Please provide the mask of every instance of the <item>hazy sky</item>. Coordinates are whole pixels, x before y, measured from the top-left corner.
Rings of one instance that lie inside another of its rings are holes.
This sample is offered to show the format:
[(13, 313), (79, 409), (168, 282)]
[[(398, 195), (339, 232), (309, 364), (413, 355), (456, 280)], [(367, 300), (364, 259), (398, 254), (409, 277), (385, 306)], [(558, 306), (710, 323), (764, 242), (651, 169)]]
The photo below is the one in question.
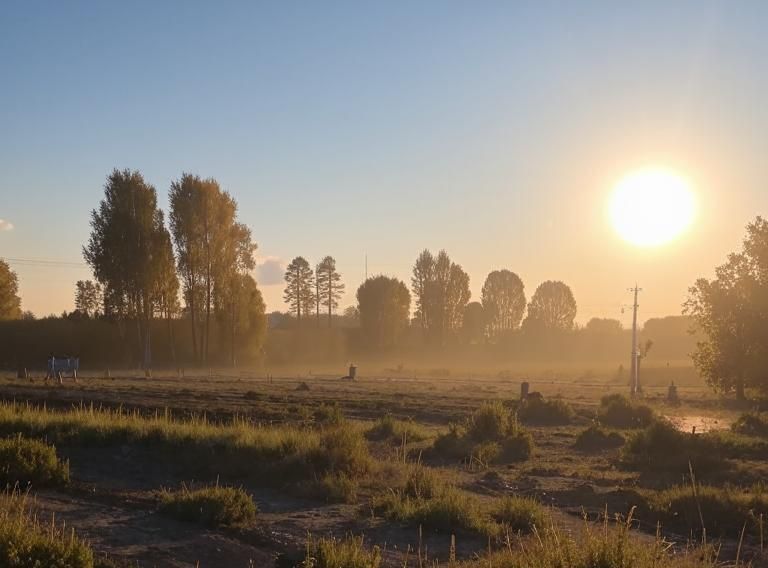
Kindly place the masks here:
[[(528, 297), (542, 280), (560, 279), (573, 287), (582, 323), (592, 316), (617, 317), (635, 280), (642, 286), (641, 319), (679, 312), (686, 290), (697, 276), (708, 275), (741, 240), (744, 225), (757, 214), (768, 214), (768, 3), (691, 1), (501, 2), (45, 2), (4, 0), (0, 8), (0, 257), (82, 262), (81, 249), (89, 234), (89, 214), (102, 197), (104, 179), (113, 167), (139, 169), (157, 189), (164, 208), (169, 183), (186, 171), (217, 178), (239, 203), (241, 219), (252, 228), (262, 265), (256, 274), (270, 309), (283, 309), (279, 265), (300, 254), (312, 261), (334, 254), (348, 287), (343, 305), (352, 304), (368, 258), (368, 271), (409, 278), (412, 262), (422, 248), (444, 249), (469, 272), (474, 300), (489, 270), (505, 267), (521, 274)], [(619, 240), (604, 213), (612, 184), (625, 173), (646, 164), (664, 164), (690, 177), (698, 194), (699, 212), (693, 228), (673, 245), (642, 251)], [(85, 265), (25, 266), (16, 262), (24, 308), (42, 314), (72, 309), (74, 280), (90, 277)]]

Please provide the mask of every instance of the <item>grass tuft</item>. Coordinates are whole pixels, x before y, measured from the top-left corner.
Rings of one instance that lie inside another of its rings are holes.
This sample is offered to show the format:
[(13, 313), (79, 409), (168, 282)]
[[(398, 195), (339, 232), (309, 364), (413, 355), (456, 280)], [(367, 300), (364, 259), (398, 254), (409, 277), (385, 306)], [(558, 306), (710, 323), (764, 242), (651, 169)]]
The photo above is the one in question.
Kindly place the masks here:
[(652, 408), (646, 405), (632, 403), (626, 396), (618, 393), (603, 396), (597, 414), (598, 420), (602, 425), (613, 428), (628, 429), (644, 428), (650, 425), (656, 418), (655, 413)]
[(348, 537), (342, 540), (331, 538), (314, 539), (310, 536), (307, 541), (305, 558), (298, 568), (379, 568), (382, 564), (382, 553), (378, 547), (366, 548), (362, 537)]
[(163, 491), (159, 509), (162, 514), (178, 520), (198, 523), (209, 527), (232, 526), (246, 526), (251, 524), (256, 520), (257, 508), (252, 497), (241, 488), (218, 486), (218, 485), (191, 490), (185, 487), (178, 491)]
[(555, 399), (532, 398), (522, 402), (518, 411), (518, 417), (523, 423), (541, 425), (565, 425), (570, 424), (575, 415), (573, 408), (563, 400)]
[(69, 481), (69, 463), (58, 459), (55, 448), (39, 440), (26, 438), (20, 434), (0, 440), (0, 482), (6, 485), (49, 487), (66, 485)]

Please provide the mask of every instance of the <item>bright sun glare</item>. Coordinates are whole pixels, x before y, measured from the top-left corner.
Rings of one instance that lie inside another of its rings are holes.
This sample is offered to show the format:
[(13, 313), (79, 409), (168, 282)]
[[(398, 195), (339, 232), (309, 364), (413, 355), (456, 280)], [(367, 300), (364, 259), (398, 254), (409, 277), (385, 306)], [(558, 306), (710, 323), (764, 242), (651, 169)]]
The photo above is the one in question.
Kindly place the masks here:
[(637, 246), (646, 247), (658, 246), (670, 242), (684, 232), (692, 222), (695, 214), (695, 198), (688, 181), (683, 177), (672, 171), (660, 168), (647, 168), (630, 173), (620, 180), (614, 187), (609, 208), (610, 219), (615, 229), (623, 239)]

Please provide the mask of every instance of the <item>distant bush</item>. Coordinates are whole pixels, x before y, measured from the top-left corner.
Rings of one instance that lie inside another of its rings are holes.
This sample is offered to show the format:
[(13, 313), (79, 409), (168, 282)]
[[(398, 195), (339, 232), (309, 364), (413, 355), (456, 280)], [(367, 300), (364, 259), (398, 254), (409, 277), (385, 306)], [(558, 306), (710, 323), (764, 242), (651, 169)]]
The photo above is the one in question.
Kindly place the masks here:
[(198, 523), (209, 527), (230, 526), (244, 526), (252, 523), (256, 520), (257, 508), (251, 496), (241, 488), (218, 486), (213, 486), (192, 490), (184, 488), (178, 491), (164, 491), (161, 497), (160, 512), (170, 517), (180, 520)]
[(366, 432), (366, 436), (369, 440), (388, 441), (395, 443), (402, 443), (403, 439), (407, 442), (418, 442), (426, 439), (429, 435), (422, 427), (412, 421), (398, 420), (388, 414), (377, 420), (373, 426)]
[(760, 413), (744, 413), (733, 423), (731, 428), (733, 432), (749, 436), (760, 437), (768, 437), (768, 416)]
[(594, 424), (583, 431), (578, 435), (574, 445), (576, 449), (587, 452), (598, 451), (620, 447), (625, 443), (624, 437), (620, 433), (608, 431), (599, 425)]
[(598, 410), (598, 419), (601, 424), (608, 427), (626, 429), (643, 428), (651, 424), (655, 418), (655, 414), (652, 408), (646, 405), (632, 403), (627, 397), (621, 394), (615, 393), (602, 397), (600, 406)]
[(14, 436), (0, 440), (0, 482), (6, 485), (18, 485), (22, 487), (31, 484), (40, 487), (66, 485), (69, 481), (69, 464), (58, 459), (55, 448), (39, 440), (25, 438), (20, 434)]
[(755, 487), (751, 489), (742, 489), (730, 487), (716, 487), (701, 485), (695, 487), (690, 486), (678, 486), (653, 494), (649, 501), (650, 510), (659, 516), (658, 520), (662, 521), (667, 525), (689, 532), (701, 530), (703, 521), (709, 535), (727, 536), (733, 538), (738, 538), (745, 523), (749, 532), (759, 535), (760, 527), (759, 518), (768, 516), (768, 495), (762, 487)]
[(546, 517), (544, 510), (540, 503), (534, 499), (530, 498), (514, 496), (505, 496), (496, 502), (492, 508), (491, 515), (494, 520), (514, 532), (531, 532), (534, 528), (541, 529), (545, 528)]
[(482, 463), (521, 461), (529, 458), (533, 450), (533, 441), (531, 436), (517, 421), (513, 413), (499, 401), (483, 405), (471, 415), (464, 426), (451, 425), (449, 432), (441, 435), (435, 440), (433, 447), (437, 453), (455, 458), (476, 459)]
[(36, 516), (26, 509), (25, 499), (18, 495), (6, 495), (0, 497), (0, 566), (14, 568), (94, 568), (94, 555), (89, 546), (77, 537), (71, 529), (60, 527), (53, 523), (40, 524)]
[(332, 538), (324, 538), (317, 540), (309, 537), (306, 546), (306, 554), (299, 568), (379, 568), (383, 562), (381, 550), (376, 546), (370, 549), (366, 548), (362, 537), (349, 537), (343, 540)]
[(572, 407), (561, 399), (554, 399), (531, 398), (531, 399), (523, 401), (518, 410), (518, 416), (521, 421), (527, 424), (548, 425), (565, 425), (571, 422), (575, 414)]

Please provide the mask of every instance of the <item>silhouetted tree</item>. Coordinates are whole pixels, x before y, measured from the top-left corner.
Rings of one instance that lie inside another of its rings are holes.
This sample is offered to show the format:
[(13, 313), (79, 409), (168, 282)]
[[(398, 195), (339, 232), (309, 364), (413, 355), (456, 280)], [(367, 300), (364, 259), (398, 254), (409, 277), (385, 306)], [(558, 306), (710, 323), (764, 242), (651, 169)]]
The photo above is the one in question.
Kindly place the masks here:
[(584, 329), (589, 333), (603, 335), (611, 335), (620, 334), (623, 329), (621, 322), (619, 320), (608, 318), (600, 318), (594, 317), (588, 321)]
[(410, 306), (410, 294), (404, 283), (397, 279), (384, 276), (376, 276), (365, 281), (357, 290), (357, 297), (359, 314), (362, 331), (369, 345), (378, 348), (387, 348), (396, 345), (401, 335), (408, 325)]
[(726, 263), (716, 268), (714, 280), (700, 279), (689, 289), (689, 296), (684, 305), (685, 312), (693, 317), (704, 338), (698, 344), (692, 359), (696, 368), (716, 390), (723, 392), (735, 391), (737, 398), (744, 399), (746, 387), (758, 388), (764, 391), (768, 389), (768, 375), (765, 371), (768, 366), (768, 221), (758, 216), (755, 221), (747, 225), (747, 233), (741, 252), (730, 254)]
[(494, 271), (488, 274), (481, 292), (482, 304), (487, 318), (490, 335), (495, 336), (502, 332), (515, 329), (519, 326), (526, 308), (526, 301), (523, 282), (518, 275), (508, 270), (504, 269)]
[(338, 302), (342, 295), (345, 287), (341, 281), (341, 277), (336, 268), (336, 262), (334, 258), (326, 255), (318, 265), (317, 269), (316, 284), (318, 288), (318, 304), (323, 306), (327, 310), (328, 318), (328, 327), (332, 327), (332, 319), (334, 311), (338, 306)]
[(250, 359), (260, 356), (267, 328), (267, 319), (265, 306), (262, 295), (254, 279), (247, 273), (237, 272), (231, 276), (236, 282), (230, 284), (231, 288), (227, 292), (224, 309), (217, 310), (224, 329), (230, 331), (223, 336), (227, 338), (230, 355), (230, 362), (233, 366), (237, 364), (238, 354), (243, 354)]
[(105, 187), (105, 195), (98, 209), (93, 211), (91, 223), (92, 230), (88, 244), (83, 249), (84, 256), (105, 291), (105, 295), (111, 314), (121, 319), (136, 319), (139, 342), (143, 347), (143, 366), (148, 369), (151, 364), (151, 348), (150, 325), (157, 298), (158, 282), (165, 268), (163, 264), (174, 257), (166, 249), (170, 244), (162, 212), (157, 206), (157, 198), (155, 188), (146, 183), (138, 171), (114, 170), (108, 178)]
[(314, 274), (308, 262), (304, 258), (299, 256), (293, 259), (287, 268), (285, 273), (286, 287), (284, 291), (284, 301), (289, 304), (290, 312), (296, 316), (298, 322), (300, 322), (303, 315), (309, 314), (313, 308), (315, 300), (314, 281)]
[(487, 316), (484, 306), (479, 302), (471, 302), (465, 305), (462, 328), (462, 332), (465, 342), (470, 343), (478, 343), (484, 340), (487, 327)]
[(415, 318), (421, 326), (426, 338), (436, 343), (442, 344), (448, 336), (456, 333), (461, 329), (464, 309), (470, 298), (469, 277), (458, 264), (452, 263), (446, 252), (441, 250), (436, 257), (426, 250), (419, 255), (413, 269), (412, 286), (417, 308)]
[(21, 300), (18, 294), (18, 278), (16, 274), (4, 260), (0, 259), (0, 320), (20, 319), (22, 315), (21, 306)]
[(572, 329), (577, 310), (577, 306), (571, 289), (561, 281), (546, 281), (538, 286), (528, 306), (528, 312), (525, 322), (525, 327), (530, 330), (551, 331), (568, 331)]
[(100, 285), (90, 280), (79, 280), (76, 282), (75, 299), (75, 307), (78, 312), (88, 318), (95, 317), (100, 313), (103, 305), (103, 295)]

